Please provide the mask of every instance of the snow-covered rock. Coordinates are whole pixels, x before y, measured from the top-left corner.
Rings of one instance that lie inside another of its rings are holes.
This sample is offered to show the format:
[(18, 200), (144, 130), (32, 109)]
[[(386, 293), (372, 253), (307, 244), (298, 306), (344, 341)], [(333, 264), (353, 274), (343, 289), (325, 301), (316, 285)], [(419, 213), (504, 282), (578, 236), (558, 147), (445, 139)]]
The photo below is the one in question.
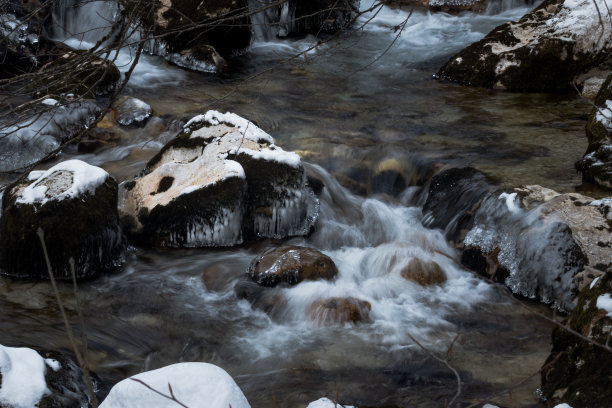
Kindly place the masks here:
[[(89, 399), (88, 392), (83, 373), (73, 361), (62, 354), (53, 352), (40, 352), (26, 347), (6, 347), (0, 344), (0, 406), (14, 408), (55, 407), (70, 407), (87, 406)], [(105, 387), (93, 373), (92, 380), (97, 399), (103, 399), (107, 392)]]
[(119, 264), (126, 247), (126, 242), (120, 227), (117, 209), (117, 182), (102, 169), (78, 160), (69, 160), (58, 164), (45, 171), (32, 171), (26, 180), (8, 187), (2, 202), (2, 216), (0, 220), (0, 271), (10, 276), (47, 279), (48, 275), (41, 244), (37, 235), (38, 227), (43, 229), (54, 275), (60, 279), (71, 279), (69, 259), (74, 257), (77, 277), (81, 278), (92, 276), (101, 271), (113, 268)]
[(612, 25), (609, 10), (604, 0), (545, 0), (541, 5), (518, 21), (506, 23), (496, 28), (483, 39), (469, 46), (451, 58), (439, 71), (437, 77), (470, 85), (519, 91), (570, 91), (575, 77), (598, 66), (606, 59), (612, 47)]
[(308, 408), (354, 408), (353, 406), (343, 405), (340, 404), (328, 398), (324, 397), (310, 403), (307, 407)]
[(113, 387), (108, 395), (99, 408), (173, 408), (178, 407), (177, 403), (151, 390), (150, 388), (164, 394), (169, 397), (174, 396), (176, 400), (188, 407), (227, 408), (250, 408), (248, 401), (238, 386), (228, 373), (219, 367), (211, 364), (190, 362), (191, 363), (179, 363), (136, 375), (120, 382)]
[(0, 171), (8, 171), (24, 167), (42, 158), (47, 154), (60, 146), (64, 142), (72, 138), (80, 131), (86, 128), (92, 123), (100, 109), (94, 101), (86, 101), (61, 102), (48, 98), (38, 104), (31, 116), (16, 124), (10, 123), (11, 118), (0, 119)]
[(193, 118), (185, 125), (184, 131), (171, 141), (148, 163), (143, 176), (124, 184), (120, 208), (123, 223), (130, 236), (146, 244), (177, 247), (228, 246), (241, 243), (244, 237), (269, 237), (278, 238), (307, 234), (316, 217), (318, 203), (311, 189), (307, 187), (305, 171), (298, 156), (275, 145), (273, 138), (251, 122), (234, 114), (211, 111)]
[(589, 143), (587, 150), (583, 158), (576, 163), (576, 169), (582, 172), (584, 181), (594, 182), (605, 188), (612, 190), (612, 74), (606, 80), (602, 86), (594, 101), (595, 105), (590, 115), (586, 128), (586, 133)]

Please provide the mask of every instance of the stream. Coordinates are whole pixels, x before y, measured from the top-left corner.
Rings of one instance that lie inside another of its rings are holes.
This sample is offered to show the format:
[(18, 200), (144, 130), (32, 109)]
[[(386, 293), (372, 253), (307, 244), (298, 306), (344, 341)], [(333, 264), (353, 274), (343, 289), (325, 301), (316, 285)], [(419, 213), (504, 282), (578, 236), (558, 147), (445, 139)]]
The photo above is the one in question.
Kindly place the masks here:
[[(134, 177), (165, 142), (175, 135), (180, 122), (210, 109), (235, 112), (271, 134), (284, 149), (299, 152), (310, 174), (325, 183), (314, 233), (306, 238), (252, 241), (231, 249), (130, 249), (123, 266), (115, 273), (79, 284), (79, 293), (89, 344), (90, 367), (109, 385), (138, 372), (182, 361), (206, 361), (224, 368), (236, 381), (253, 407), (302, 407), (324, 396), (355, 406), (441, 407), (454, 396), (458, 386), (453, 372), (423, 351), (412, 339), (442, 358), (457, 335), (451, 364), (460, 374), (462, 407), (483, 400), (514, 407), (536, 407), (540, 379), (537, 373), (549, 353), (552, 324), (530, 313), (454, 262), (455, 250), (440, 231), (424, 228), (416, 184), (435, 166), (473, 166), (485, 172), (501, 189), (537, 183), (561, 192), (575, 191), (582, 181), (573, 166), (587, 148), (584, 128), (590, 105), (575, 95), (517, 94), (459, 86), (434, 80), (431, 75), (454, 53), (482, 37), (500, 23), (521, 17), (529, 9), (516, 7), (482, 15), (409, 12), (385, 7), (378, 14), (362, 16), (355, 29), (296, 57), (317, 43), (313, 37), (266, 41), (256, 38), (249, 53), (234, 60), (229, 71), (217, 76), (184, 71), (152, 56), (144, 55), (124, 93), (148, 102), (156, 114), (143, 129), (124, 129), (120, 145), (91, 154), (78, 153), (74, 146), (65, 150), (59, 159), (76, 158), (104, 168), (120, 182)], [(295, 287), (274, 289), (275, 306), (269, 314), (236, 297), (234, 287), (242, 281), (253, 257), (281, 243), (316, 247), (332, 258), (340, 271), (334, 282), (303, 282)], [(0, 277), (0, 343), (69, 351), (70, 347), (50, 284), (19, 281)], [(351, 296), (371, 303), (370, 321), (362, 324), (320, 325), (310, 317), (309, 306), (318, 299)], [(423, 287), (401, 278), (402, 261), (414, 258), (436, 261), (448, 276), (444, 284)], [(76, 309), (69, 284), (60, 285), (72, 322), (77, 322)], [(116, 63), (122, 71), (127, 70), (131, 56), (125, 49)], [(71, 45), (87, 49), (89, 38), (65, 39)], [(530, 308), (551, 315), (551, 309), (525, 299)], [(399, 176), (391, 180), (377, 177), (389, 168)], [(112, 13), (103, 2), (92, 2), (97, 11)], [(66, 24), (93, 24), (65, 15)], [(400, 35), (392, 28), (408, 20)], [(599, 194), (581, 186), (582, 194)], [(364, 10), (372, 2), (362, 0)]]

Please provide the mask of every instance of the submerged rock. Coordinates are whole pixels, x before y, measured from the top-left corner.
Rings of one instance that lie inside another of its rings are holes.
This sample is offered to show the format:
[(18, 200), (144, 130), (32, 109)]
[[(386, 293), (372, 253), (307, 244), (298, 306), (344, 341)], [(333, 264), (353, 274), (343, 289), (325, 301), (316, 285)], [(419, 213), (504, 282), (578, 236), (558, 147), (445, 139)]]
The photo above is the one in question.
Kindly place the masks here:
[(589, 144), (586, 152), (583, 158), (575, 164), (576, 169), (582, 172), (584, 181), (594, 182), (607, 189), (612, 189), (612, 75), (610, 75), (603, 84), (594, 101), (595, 105), (589, 117), (586, 128), (586, 133)]
[(79, 160), (70, 160), (58, 164), (47, 171), (32, 171), (27, 180), (9, 187), (2, 200), (2, 216), (0, 220), (0, 271), (4, 274), (15, 277), (48, 279), (47, 268), (37, 230), (42, 227), (54, 276), (59, 279), (71, 279), (69, 259), (74, 258), (77, 278), (89, 277), (120, 265), (127, 244), (119, 224), (117, 209), (117, 183), (103, 169), (89, 165)]
[(318, 325), (329, 325), (349, 323), (357, 323), (369, 321), (369, 313), (371, 310), (371, 305), (369, 302), (351, 297), (343, 298), (334, 297), (315, 301), (310, 307), (310, 316)]
[[(576, 77), (590, 69), (598, 66), (607, 59), (612, 46), (611, 36), (612, 27), (604, 0), (546, 0), (534, 10), (515, 22), (506, 23), (496, 28), (483, 39), (469, 46), (452, 57), (439, 71), (437, 76), (442, 79), (454, 81), (469, 85), (518, 91), (566, 92), (572, 90), (572, 84)], [(601, 15), (604, 21), (600, 21), (600, 10), (604, 10)]]
[(254, 259), (249, 268), (248, 275), (260, 285), (273, 287), (282, 282), (287, 284), (294, 285), (304, 280), (310, 280), (325, 279), (330, 280), (335, 278), (338, 273), (337, 267), (331, 259), (319, 251), (313, 248), (294, 246), (282, 246), (280, 247), (271, 249)]
[[(37, 351), (33, 349), (22, 347), (6, 347), (0, 344), (0, 406), (55, 408), (55, 407), (76, 408), (89, 405), (89, 394), (83, 373), (76, 363), (63, 354), (49, 351)], [(102, 400), (108, 392), (105, 386), (95, 374), (91, 373), (92, 383), (97, 400)]]
[[(554, 404), (564, 400), (574, 408), (607, 407), (612, 399), (612, 377), (610, 370), (612, 363), (612, 353), (582, 339), (572, 333), (558, 327), (553, 330), (552, 340), (553, 348), (543, 367), (541, 375), (543, 395)], [(596, 343), (609, 345), (612, 325), (612, 267), (605, 274), (582, 289), (577, 299), (577, 307), (566, 319), (563, 324)]]
[(168, 396), (172, 395), (185, 406), (196, 407), (204, 405), (209, 408), (250, 408), (248, 401), (238, 386), (225, 370), (217, 366), (208, 363), (189, 362), (175, 364), (154, 370), (141, 373), (120, 382), (113, 387), (108, 395), (99, 408), (121, 408), (125, 407), (136, 408), (175, 408), (177, 403), (150, 390), (149, 387)]
[(305, 171), (297, 155), (283, 150), (275, 145), (272, 138), (252, 123), (234, 114), (209, 111), (190, 120), (181, 134), (171, 141), (148, 163), (143, 176), (123, 184), (120, 210), (124, 227), (131, 237), (144, 244), (175, 247), (228, 246), (241, 243), (245, 237), (250, 238), (268, 237), (275, 238), (307, 234), (316, 218), (318, 202), (307, 185)]
[(608, 206), (603, 202), (577, 194), (554, 194), (538, 186), (531, 186), (520, 190), (524, 201), (534, 208), (528, 211), (521, 208), (516, 194), (503, 194), (499, 197), (490, 196), (485, 199), (475, 215), (474, 226), (465, 237), (462, 261), (465, 265), (494, 280), (504, 283), (515, 293), (531, 298), (538, 298), (547, 303), (554, 303), (562, 310), (570, 311), (574, 309), (576, 296), (579, 290), (603, 273), (612, 263), (609, 253), (612, 246), (612, 225), (606, 216)]
[(430, 285), (438, 285), (446, 282), (447, 278), (446, 274), (442, 268), (435, 261), (424, 261), (414, 257), (407, 265), (403, 267), (400, 273), (403, 278), (417, 283), (423, 286)]

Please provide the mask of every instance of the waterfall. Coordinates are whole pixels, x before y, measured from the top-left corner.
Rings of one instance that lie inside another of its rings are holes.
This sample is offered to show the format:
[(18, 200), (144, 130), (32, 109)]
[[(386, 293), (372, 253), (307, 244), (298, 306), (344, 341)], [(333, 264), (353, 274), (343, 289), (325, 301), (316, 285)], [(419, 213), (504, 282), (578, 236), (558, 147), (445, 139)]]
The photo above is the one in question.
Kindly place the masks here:
[(249, 7), (250, 11), (255, 13), (251, 16), (251, 22), (255, 40), (266, 42), (278, 37), (283, 38), (296, 30), (295, 19), (296, 4), (290, 1), (286, 1), (279, 4), (278, 0), (249, 0)]
[(52, 38), (65, 42), (69, 41), (71, 45), (81, 48), (79, 43), (95, 43), (109, 32), (119, 12), (119, 5), (114, 1), (94, 1), (72, 0), (60, 0), (52, 12), (52, 25), (47, 30), (47, 35)]
[(508, 10), (520, 8), (532, 7), (536, 4), (536, 0), (489, 0), (485, 14), (490, 15), (500, 14)]

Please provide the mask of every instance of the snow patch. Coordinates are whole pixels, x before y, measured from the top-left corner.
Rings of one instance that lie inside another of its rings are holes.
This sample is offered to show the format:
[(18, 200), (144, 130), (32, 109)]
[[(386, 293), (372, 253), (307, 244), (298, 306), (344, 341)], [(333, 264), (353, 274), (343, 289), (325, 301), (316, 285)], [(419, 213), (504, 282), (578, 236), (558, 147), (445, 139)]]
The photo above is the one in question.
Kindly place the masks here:
[(333, 401), (328, 398), (322, 398), (318, 400), (312, 402), (306, 407), (309, 408), (354, 408), (353, 406), (343, 405), (338, 404), (338, 403)]
[(0, 345), (0, 372), (2, 375), (2, 382), (0, 388), (0, 406), (8, 406), (12, 408), (31, 408), (35, 407), (43, 396), (49, 394), (50, 392), (46, 385), (45, 378), (46, 366), (45, 361), (35, 350), (27, 348), (17, 348), (7, 347)]
[(187, 122), (184, 127), (187, 131), (192, 125), (198, 125), (203, 122), (212, 125), (226, 124), (232, 127), (237, 127), (244, 138), (257, 142), (263, 141), (272, 145), (274, 142), (273, 138), (268, 134), (258, 127), (252, 122), (243, 118), (236, 114), (228, 112), (222, 113), (214, 110), (210, 110), (205, 114), (196, 116)]
[(186, 406), (194, 407), (205, 406), (209, 408), (250, 408), (248, 401), (240, 389), (226, 371), (212, 364), (190, 362), (192, 363), (179, 363), (139, 374), (118, 383), (111, 390), (108, 396), (100, 406), (100, 408), (174, 408), (178, 405), (173, 401), (157, 394), (138, 381), (142, 381), (150, 387), (162, 393), (169, 395), (169, 383), (176, 399)]
[(612, 318), (612, 299), (610, 295), (611, 294), (606, 293), (598, 297), (597, 302), (596, 304), (597, 308), (604, 310), (607, 312), (607, 316)]
[(605, 106), (597, 109), (596, 115), (595, 117), (596, 121), (600, 122), (608, 131), (612, 129), (612, 100), (605, 100)]

